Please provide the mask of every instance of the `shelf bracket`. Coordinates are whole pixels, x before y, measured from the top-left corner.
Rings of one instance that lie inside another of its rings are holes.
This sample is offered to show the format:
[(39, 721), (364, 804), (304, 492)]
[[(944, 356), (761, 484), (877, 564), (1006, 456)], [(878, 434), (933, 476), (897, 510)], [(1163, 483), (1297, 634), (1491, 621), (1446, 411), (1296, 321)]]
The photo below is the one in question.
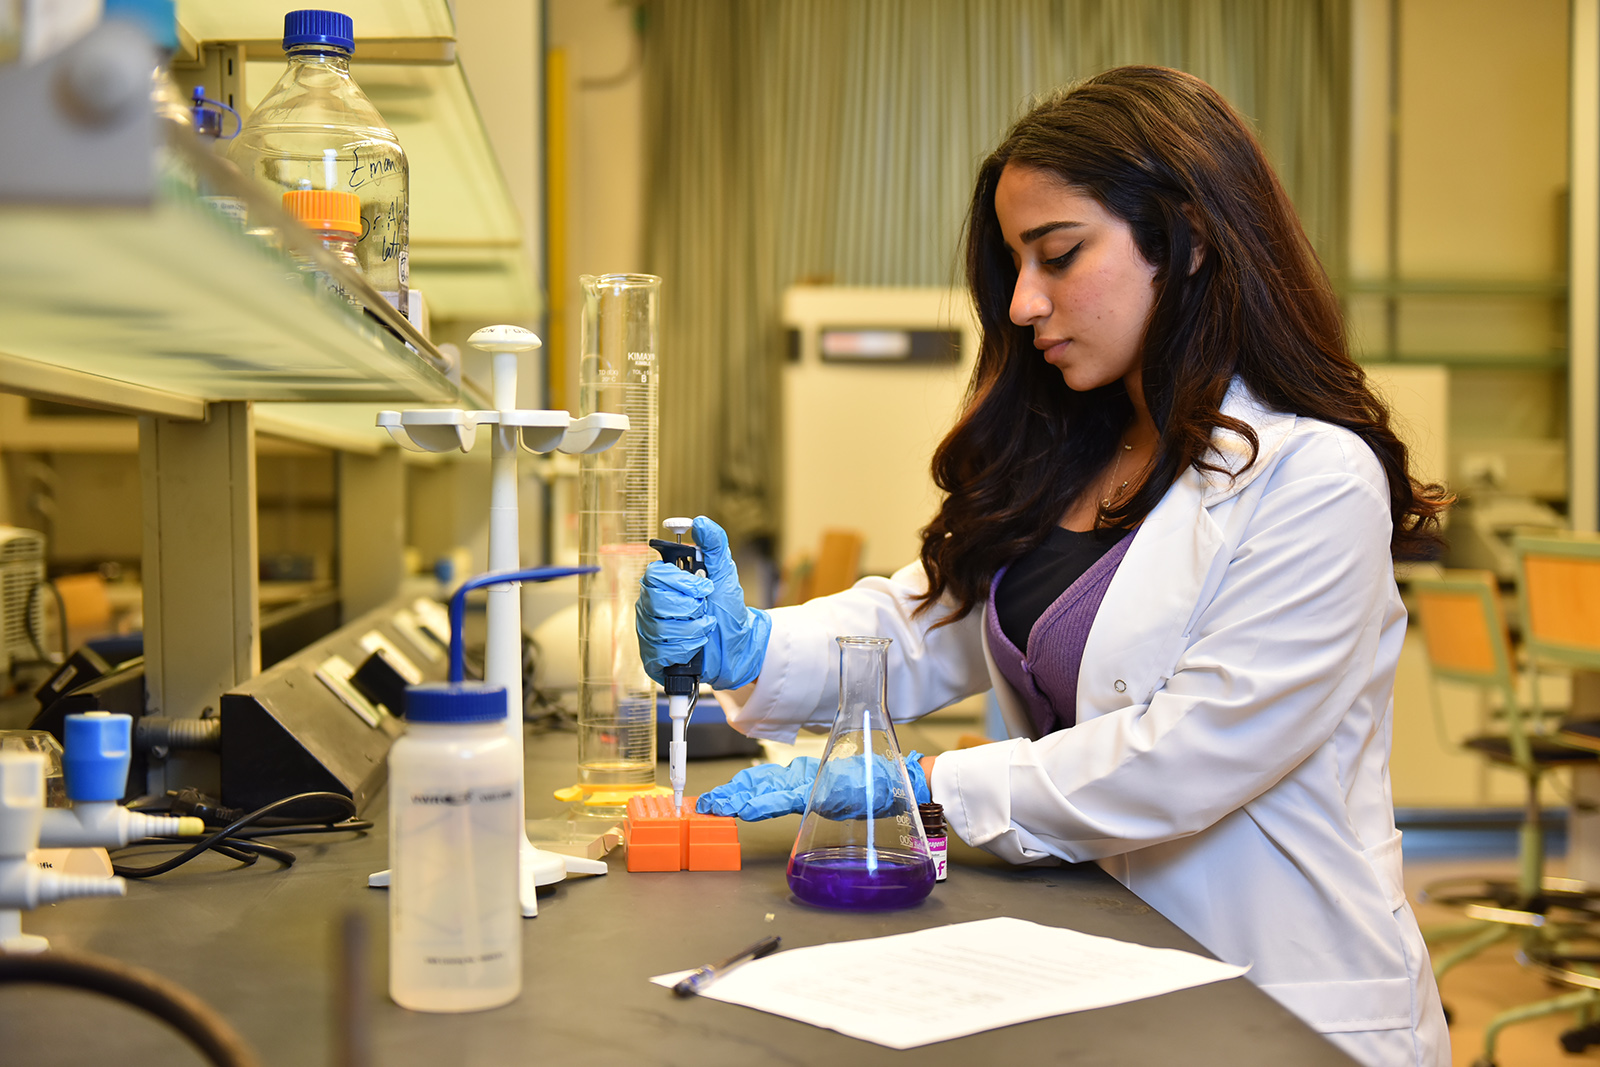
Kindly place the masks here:
[(402, 589), (404, 548), (405, 473), (399, 449), (386, 447), (374, 455), (337, 452), (338, 534), (338, 577), (343, 619), (346, 623), (396, 597)]
[[(258, 673), (260, 660), (255, 445), (251, 405), (246, 401), (210, 403), (204, 423), (183, 422), (146, 416), (140, 418), (140, 465), (143, 505), (143, 568), (145, 665), (148, 711), (176, 718), (196, 718), (219, 713), (221, 695)], [(147, 787), (158, 795), (168, 788), (192, 785), (219, 796), (219, 770), (214, 753), (172, 752), (165, 761), (152, 761)]]

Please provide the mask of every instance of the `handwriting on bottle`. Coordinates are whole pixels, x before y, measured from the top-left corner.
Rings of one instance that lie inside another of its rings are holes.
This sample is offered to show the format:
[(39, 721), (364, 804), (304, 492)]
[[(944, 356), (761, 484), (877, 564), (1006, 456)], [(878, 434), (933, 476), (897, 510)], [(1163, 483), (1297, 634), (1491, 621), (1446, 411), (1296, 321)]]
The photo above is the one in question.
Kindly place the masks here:
[(386, 156), (373, 160), (363, 160), (359, 147), (351, 149), (354, 162), (348, 174), (350, 189), (358, 189), (368, 182), (399, 172), (399, 162), (392, 157)]

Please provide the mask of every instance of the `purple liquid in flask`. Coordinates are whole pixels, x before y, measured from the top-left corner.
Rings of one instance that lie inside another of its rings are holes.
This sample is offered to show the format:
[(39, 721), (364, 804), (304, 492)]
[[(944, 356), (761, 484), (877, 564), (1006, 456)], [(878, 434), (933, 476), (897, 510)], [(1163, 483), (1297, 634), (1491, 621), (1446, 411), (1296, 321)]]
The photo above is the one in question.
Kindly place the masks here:
[(818, 906), (871, 911), (900, 909), (916, 905), (928, 896), (935, 882), (935, 871), (930, 858), (898, 853), (880, 853), (875, 870), (869, 869), (864, 848), (833, 848), (814, 850), (791, 858), (788, 869), (789, 884), (796, 897), (804, 902)]

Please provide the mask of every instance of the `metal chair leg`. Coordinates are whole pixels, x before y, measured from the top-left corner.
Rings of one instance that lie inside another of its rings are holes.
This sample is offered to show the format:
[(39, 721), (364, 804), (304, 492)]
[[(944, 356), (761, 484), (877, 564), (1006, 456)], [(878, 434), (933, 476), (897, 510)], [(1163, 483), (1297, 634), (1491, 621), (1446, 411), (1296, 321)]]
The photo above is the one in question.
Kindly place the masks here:
[(1518, 928), (1509, 925), (1491, 924), (1477, 924), (1481, 931), (1449, 952), (1435, 958), (1433, 962), (1433, 971), (1437, 982), (1452, 968), (1478, 954), (1488, 947), (1512, 935)]
[(1553, 998), (1516, 1007), (1500, 1013), (1491, 1019), (1485, 1030), (1483, 1055), (1474, 1063), (1473, 1067), (1494, 1067), (1494, 1050), (1500, 1031), (1511, 1025), (1561, 1012), (1580, 1009), (1594, 1001), (1596, 994), (1591, 990), (1580, 990)]
[(1489, 924), (1474, 920), (1461, 922), (1433, 924), (1422, 927), (1421, 932), (1425, 943), (1431, 946), (1439, 943), (1452, 941), (1479, 933)]

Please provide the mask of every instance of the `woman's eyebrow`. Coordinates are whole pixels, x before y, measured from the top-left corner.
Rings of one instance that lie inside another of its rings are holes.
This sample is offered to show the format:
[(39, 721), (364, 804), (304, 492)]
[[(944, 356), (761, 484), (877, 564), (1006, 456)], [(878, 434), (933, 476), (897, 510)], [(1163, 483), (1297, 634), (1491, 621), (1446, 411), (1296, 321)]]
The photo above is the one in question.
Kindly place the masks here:
[(1068, 221), (1055, 221), (1042, 224), (1022, 232), (1019, 236), (1022, 243), (1028, 244), (1051, 232), (1061, 229), (1079, 228), (1083, 226), (1082, 222)]

